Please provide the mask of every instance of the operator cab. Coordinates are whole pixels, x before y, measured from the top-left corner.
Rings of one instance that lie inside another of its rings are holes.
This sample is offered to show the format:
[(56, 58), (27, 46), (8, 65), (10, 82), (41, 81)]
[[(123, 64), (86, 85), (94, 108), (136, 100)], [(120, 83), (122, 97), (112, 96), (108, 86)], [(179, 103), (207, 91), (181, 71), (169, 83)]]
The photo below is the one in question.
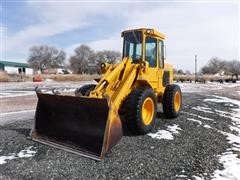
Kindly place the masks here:
[(165, 38), (165, 36), (159, 32), (155, 30), (151, 29), (137, 29), (133, 30), (129, 30), (122, 32), (122, 37), (124, 38), (123, 49), (123, 57), (130, 57), (133, 61), (133, 63), (140, 63), (144, 61), (148, 62), (150, 68), (151, 67), (157, 67), (162, 68), (164, 67), (165, 53), (165, 47), (163, 41)]

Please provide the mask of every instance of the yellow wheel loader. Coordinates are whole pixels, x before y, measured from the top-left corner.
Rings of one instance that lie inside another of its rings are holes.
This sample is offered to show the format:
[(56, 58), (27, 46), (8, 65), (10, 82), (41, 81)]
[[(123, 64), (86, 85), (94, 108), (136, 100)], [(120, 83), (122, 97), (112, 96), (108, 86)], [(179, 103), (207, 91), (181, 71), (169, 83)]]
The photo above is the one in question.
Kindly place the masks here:
[(75, 96), (56, 94), (48, 94), (37, 91), (38, 101), (35, 117), (34, 125), (30, 135), (32, 140), (98, 160), (101, 160), (105, 155), (121, 138), (123, 133), (122, 126), (123, 119), (129, 129), (136, 134), (145, 134), (149, 132), (153, 129), (156, 117), (157, 109), (157, 103), (162, 103), (163, 111), (166, 117), (173, 118), (178, 116), (182, 105), (182, 97), (180, 87), (173, 84), (173, 69), (171, 65), (165, 63), (165, 49), (164, 42), (165, 36), (156, 30), (152, 29), (140, 28), (142, 29), (135, 29), (122, 32), (122, 36), (124, 40), (122, 61), (117, 64), (112, 64), (102, 63), (100, 67), (102, 74), (102, 78), (97, 80), (97, 84), (84, 85), (75, 91)]

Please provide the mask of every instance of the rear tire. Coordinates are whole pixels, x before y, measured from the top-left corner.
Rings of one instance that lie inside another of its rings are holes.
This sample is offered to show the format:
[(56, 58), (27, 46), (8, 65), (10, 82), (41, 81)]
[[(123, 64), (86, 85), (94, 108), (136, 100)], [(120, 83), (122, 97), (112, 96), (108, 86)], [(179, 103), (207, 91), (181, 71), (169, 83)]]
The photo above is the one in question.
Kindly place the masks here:
[(86, 84), (88, 85), (84, 85), (81, 87), (76, 89), (75, 92), (75, 96), (79, 96), (77, 97), (84, 96), (89, 96), (90, 92), (97, 86), (94, 84)]
[(145, 88), (138, 88), (132, 91), (123, 104), (123, 115), (126, 121), (127, 126), (130, 131), (136, 134), (145, 134), (149, 132), (153, 129), (155, 122), (157, 107), (156, 97), (152, 90), (152, 89), (144, 87)]
[(164, 92), (162, 106), (163, 104), (163, 111), (166, 117), (169, 118), (174, 118), (178, 116), (181, 110), (182, 104), (182, 97), (181, 90), (179, 86), (174, 84), (171, 84), (166, 87)]

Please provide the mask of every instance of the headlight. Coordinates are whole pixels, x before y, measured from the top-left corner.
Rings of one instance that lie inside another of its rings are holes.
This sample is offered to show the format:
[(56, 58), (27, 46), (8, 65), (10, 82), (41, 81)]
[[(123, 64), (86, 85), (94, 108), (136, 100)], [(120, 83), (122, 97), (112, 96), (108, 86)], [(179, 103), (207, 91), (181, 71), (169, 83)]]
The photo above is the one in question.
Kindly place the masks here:
[(100, 69), (104, 69), (106, 66), (106, 64), (105, 63), (101, 63), (100, 67), (102, 68)]

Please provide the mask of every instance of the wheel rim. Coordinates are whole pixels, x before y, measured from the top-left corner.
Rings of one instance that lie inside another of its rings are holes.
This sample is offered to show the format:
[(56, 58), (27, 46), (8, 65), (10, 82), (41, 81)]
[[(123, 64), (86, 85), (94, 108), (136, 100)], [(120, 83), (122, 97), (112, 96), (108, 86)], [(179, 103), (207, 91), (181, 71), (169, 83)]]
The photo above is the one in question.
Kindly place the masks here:
[(145, 99), (142, 106), (142, 118), (143, 122), (145, 125), (149, 125), (151, 123), (154, 113), (154, 104), (153, 100), (149, 97)]
[(178, 90), (175, 94), (174, 99), (174, 107), (176, 112), (178, 112), (180, 108), (181, 104), (181, 96), (179, 91)]

